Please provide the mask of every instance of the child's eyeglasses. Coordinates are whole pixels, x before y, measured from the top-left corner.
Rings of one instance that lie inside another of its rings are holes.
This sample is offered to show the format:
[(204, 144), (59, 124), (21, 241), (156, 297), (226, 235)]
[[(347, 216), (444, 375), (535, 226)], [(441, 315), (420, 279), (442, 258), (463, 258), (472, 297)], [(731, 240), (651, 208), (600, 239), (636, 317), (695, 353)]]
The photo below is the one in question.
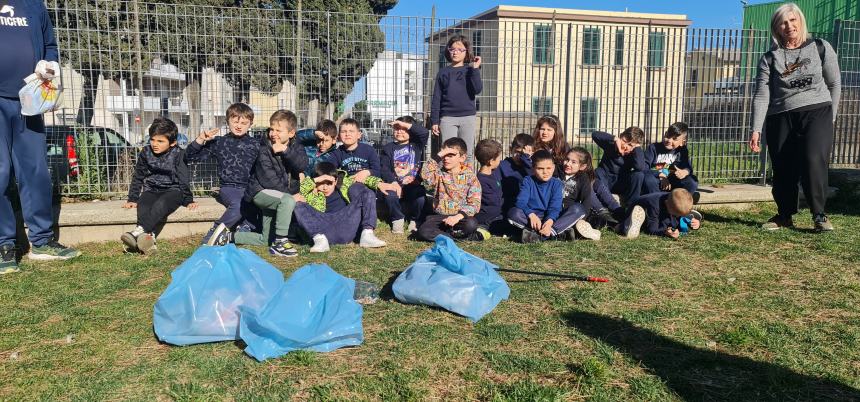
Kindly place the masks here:
[(453, 54), (462, 53), (466, 52), (466, 49), (464, 48), (448, 48), (448, 51)]

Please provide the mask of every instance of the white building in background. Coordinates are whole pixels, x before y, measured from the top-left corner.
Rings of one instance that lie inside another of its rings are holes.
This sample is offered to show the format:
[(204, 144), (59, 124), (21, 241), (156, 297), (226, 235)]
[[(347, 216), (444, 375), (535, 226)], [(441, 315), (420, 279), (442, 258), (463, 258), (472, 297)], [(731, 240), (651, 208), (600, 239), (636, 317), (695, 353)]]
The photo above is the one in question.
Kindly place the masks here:
[[(143, 91), (142, 100), (134, 81), (125, 79), (119, 80), (106, 79), (100, 75), (95, 86), (92, 126), (112, 128), (132, 144), (145, 141), (148, 136), (146, 130), (154, 118), (164, 115), (174, 121), (178, 125), (180, 133), (187, 134), (189, 139), (193, 139), (196, 133), (190, 133), (191, 114), (189, 77), (175, 66), (156, 59), (142, 77)], [(225, 126), (225, 112), (234, 99), (234, 90), (222, 74), (211, 68), (205, 68), (200, 79), (199, 130)], [(62, 67), (62, 84), (64, 88), (60, 110), (45, 115), (45, 125), (68, 125), (75, 124), (83, 96), (84, 77), (67, 65)], [(278, 109), (296, 110), (296, 90), (294, 85), (285, 80), (278, 94), (266, 94), (251, 88), (248, 99), (244, 99), (255, 113), (254, 127), (267, 127), (269, 116)], [(315, 121), (318, 109), (307, 114)]]
[(423, 119), (424, 109), (423, 99), (424, 91), (423, 84), (426, 56), (390, 51), (385, 51), (378, 54), (376, 61), (368, 73), (366, 80), (366, 94), (367, 110), (370, 114), (372, 122), (374, 127), (381, 127), (387, 122), (404, 115), (409, 115)]

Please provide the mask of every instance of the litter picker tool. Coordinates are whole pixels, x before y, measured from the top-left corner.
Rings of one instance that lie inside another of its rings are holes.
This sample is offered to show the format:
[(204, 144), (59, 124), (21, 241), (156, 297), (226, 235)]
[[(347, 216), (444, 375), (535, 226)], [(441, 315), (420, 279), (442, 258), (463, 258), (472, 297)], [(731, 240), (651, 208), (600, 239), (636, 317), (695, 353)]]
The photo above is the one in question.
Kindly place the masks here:
[(498, 268), (497, 271), (504, 272), (516, 273), (532, 275), (553, 277), (574, 280), (578, 281), (595, 282), (600, 282), (602, 283), (609, 282), (609, 279), (600, 277), (596, 277), (580, 275), (573, 275), (550, 273), (531, 271), (510, 269), (502, 268)]

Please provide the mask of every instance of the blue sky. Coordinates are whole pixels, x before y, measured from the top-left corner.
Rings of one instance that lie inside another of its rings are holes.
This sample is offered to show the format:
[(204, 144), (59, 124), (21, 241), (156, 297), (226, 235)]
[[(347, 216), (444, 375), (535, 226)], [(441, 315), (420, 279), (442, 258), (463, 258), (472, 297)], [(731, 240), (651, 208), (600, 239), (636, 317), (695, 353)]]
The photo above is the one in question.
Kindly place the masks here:
[[(442, 18), (469, 18), (500, 4), (509, 5), (602, 10), (640, 12), (686, 14), (696, 28), (740, 28), (742, 20), (742, 5), (740, 0), (635, 0), (605, 0), (601, 1), (565, 0), (447, 0), (424, 1), (420, 0), (401, 0), (388, 14), (394, 16), (430, 16), (432, 6), (436, 4), (436, 16)], [(749, 0), (750, 5), (768, 2), (761, 0)]]

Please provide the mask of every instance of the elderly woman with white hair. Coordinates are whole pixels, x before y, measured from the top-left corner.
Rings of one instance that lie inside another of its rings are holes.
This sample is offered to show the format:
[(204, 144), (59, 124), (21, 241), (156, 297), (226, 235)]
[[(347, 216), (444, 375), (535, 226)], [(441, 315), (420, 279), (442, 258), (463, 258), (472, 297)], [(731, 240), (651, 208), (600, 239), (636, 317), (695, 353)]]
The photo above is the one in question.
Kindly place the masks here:
[(787, 3), (776, 9), (771, 20), (771, 29), (774, 45), (759, 61), (752, 111), (752, 130), (749, 146), (755, 153), (760, 151), (760, 135), (764, 127), (773, 169), (773, 196), (778, 208), (778, 214), (761, 226), (765, 230), (775, 230), (793, 226), (792, 216), (798, 212), (798, 181), (802, 186), (804, 195), (812, 213), (814, 228), (817, 232), (834, 230), (824, 212), (828, 185), (828, 161), (833, 142), (834, 123), (841, 91), (840, 72), (836, 53), (827, 41), (809, 37), (804, 13), (793, 3)]

